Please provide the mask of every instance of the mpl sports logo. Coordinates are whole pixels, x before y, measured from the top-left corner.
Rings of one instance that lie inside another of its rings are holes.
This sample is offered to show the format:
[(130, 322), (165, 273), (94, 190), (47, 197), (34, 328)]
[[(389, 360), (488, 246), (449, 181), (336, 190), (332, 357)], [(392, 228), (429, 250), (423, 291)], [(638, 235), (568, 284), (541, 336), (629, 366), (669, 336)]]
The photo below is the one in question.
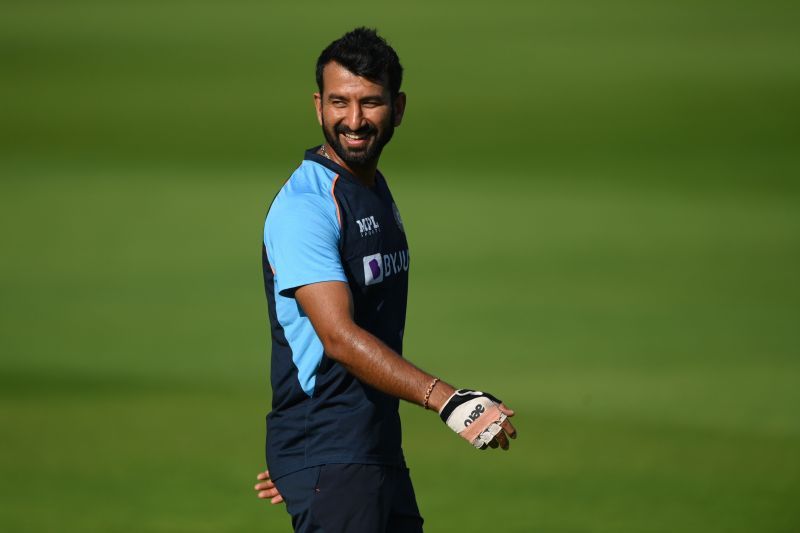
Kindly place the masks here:
[(361, 238), (362, 237), (367, 236), (375, 234), (380, 231), (380, 226), (374, 218), (374, 216), (371, 216), (360, 219), (357, 219), (356, 222), (359, 228)]
[(407, 249), (385, 254), (379, 253), (364, 257), (363, 261), (365, 280), (365, 285), (369, 286), (380, 283), (385, 279), (403, 272), (407, 272), (409, 268), (409, 251)]

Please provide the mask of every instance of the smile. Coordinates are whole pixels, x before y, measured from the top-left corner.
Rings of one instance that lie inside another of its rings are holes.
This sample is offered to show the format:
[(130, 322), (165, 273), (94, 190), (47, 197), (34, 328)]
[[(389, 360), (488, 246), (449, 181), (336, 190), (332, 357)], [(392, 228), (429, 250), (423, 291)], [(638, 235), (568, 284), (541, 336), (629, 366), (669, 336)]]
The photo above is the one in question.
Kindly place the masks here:
[(367, 136), (367, 134), (363, 134), (359, 135), (355, 134), (345, 133), (343, 134), (347, 139), (358, 140), (365, 139)]
[(371, 131), (366, 133), (357, 134), (355, 133), (343, 133), (339, 134), (343, 137), (344, 145), (348, 148), (365, 148), (371, 135)]

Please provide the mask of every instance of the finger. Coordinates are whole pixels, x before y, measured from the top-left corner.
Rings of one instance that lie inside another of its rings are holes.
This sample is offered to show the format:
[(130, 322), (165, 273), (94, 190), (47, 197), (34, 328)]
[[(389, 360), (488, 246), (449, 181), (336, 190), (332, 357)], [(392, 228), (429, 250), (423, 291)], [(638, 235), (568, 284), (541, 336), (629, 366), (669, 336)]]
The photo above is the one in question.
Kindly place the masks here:
[(507, 433), (510, 438), (515, 439), (517, 438), (517, 431), (511, 423), (507, 418), (501, 425), (502, 429)]
[(503, 431), (500, 431), (496, 436), (495, 434), (495, 439), (499, 445), (503, 450), (508, 450), (509, 448), (509, 442), (507, 437)]
[(256, 484), (254, 488), (257, 491), (270, 489), (275, 487), (274, 483), (271, 481), (266, 481), (268, 482), (264, 482)]
[(497, 448), (499, 444), (498, 443), (495, 438), (489, 443), (489, 447), (493, 448)]
[(271, 499), (271, 504), (276, 505), (274, 504), (278, 504), (284, 502), (283, 496), (279, 495)]
[(258, 492), (258, 498), (263, 499), (270, 499), (280, 495), (280, 494), (277, 489), (267, 489), (269, 490), (265, 490)]
[(509, 408), (503, 403), (499, 404), (499, 408), (506, 416), (510, 417), (515, 415), (515, 411)]
[(267, 471), (261, 472), (257, 475), (257, 479), (259, 480), (263, 480), (270, 479), (269, 473), (268, 469)]

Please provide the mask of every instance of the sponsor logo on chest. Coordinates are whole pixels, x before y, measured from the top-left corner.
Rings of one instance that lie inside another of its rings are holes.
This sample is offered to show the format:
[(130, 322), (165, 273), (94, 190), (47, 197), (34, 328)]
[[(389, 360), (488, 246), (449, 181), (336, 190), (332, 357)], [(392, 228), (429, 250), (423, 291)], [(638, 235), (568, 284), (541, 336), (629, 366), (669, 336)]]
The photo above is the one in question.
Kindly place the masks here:
[(356, 220), (359, 230), (361, 237), (377, 234), (380, 230), (380, 226), (373, 216), (369, 216), (364, 218)]
[(365, 280), (365, 285), (369, 286), (380, 283), (390, 277), (409, 270), (409, 251), (407, 249), (385, 254), (379, 253), (363, 257), (363, 261)]

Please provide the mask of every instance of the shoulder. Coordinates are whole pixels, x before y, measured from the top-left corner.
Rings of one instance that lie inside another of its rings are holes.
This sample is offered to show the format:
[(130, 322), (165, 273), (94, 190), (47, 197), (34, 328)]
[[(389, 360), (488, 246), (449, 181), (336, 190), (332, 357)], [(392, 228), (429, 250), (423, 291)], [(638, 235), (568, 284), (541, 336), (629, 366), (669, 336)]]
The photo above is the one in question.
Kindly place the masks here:
[(283, 186), (279, 195), (284, 195), (289, 196), (301, 194), (310, 194), (330, 197), (331, 190), (337, 180), (338, 176), (335, 172), (313, 161), (308, 160), (304, 160), (301, 164), (294, 172)]
[(333, 189), (338, 178), (336, 173), (313, 161), (304, 160), (287, 181), (276, 196), (273, 206), (294, 205), (323, 200), (329, 203), (336, 203), (333, 194)]
[(306, 225), (311, 222), (327, 222), (339, 228), (339, 210), (333, 191), (338, 177), (336, 173), (312, 161), (305, 160), (291, 176), (283, 186), (275, 198), (267, 214), (266, 223), (267, 228), (271, 225), (295, 224), (300, 223)]

